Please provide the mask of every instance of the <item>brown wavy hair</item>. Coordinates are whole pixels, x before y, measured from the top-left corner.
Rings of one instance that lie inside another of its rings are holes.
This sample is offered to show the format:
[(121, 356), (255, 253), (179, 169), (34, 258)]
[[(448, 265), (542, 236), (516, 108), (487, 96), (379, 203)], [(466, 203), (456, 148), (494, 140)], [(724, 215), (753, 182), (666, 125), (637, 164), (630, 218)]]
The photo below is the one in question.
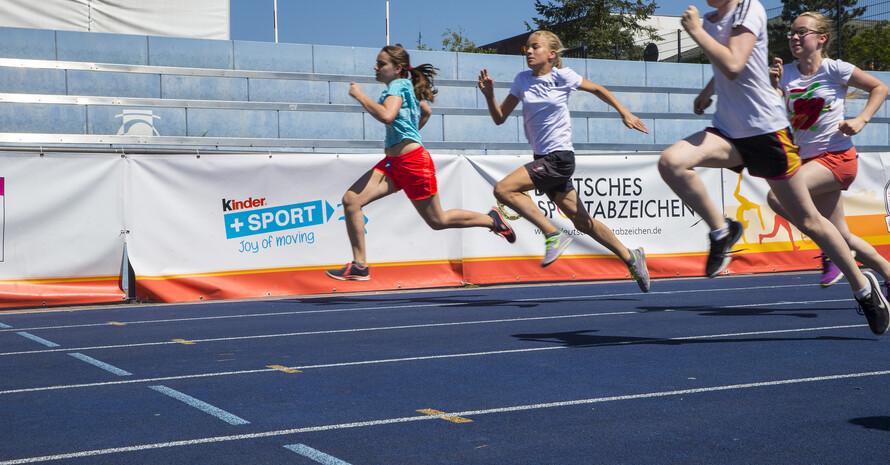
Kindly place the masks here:
[(425, 100), (431, 102), (433, 102), (438, 91), (434, 86), (434, 77), (437, 73), (438, 68), (433, 67), (430, 63), (423, 64), (413, 67), (410, 64), (410, 57), (406, 50), (400, 46), (387, 45), (382, 50), (391, 58), (393, 65), (402, 65), (402, 71), (400, 78), (410, 79), (413, 84), (415, 95), (419, 101)]

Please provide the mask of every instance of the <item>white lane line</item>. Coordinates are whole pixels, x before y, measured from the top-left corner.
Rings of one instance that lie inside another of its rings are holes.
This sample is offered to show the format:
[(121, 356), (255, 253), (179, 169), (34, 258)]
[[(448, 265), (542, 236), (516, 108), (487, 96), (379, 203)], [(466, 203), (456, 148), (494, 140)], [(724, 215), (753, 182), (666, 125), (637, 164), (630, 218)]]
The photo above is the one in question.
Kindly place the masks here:
[(173, 398), (208, 414), (216, 417), (232, 425), (238, 425), (249, 424), (249, 422), (235, 415), (213, 406), (207, 403), (188, 395), (168, 387), (161, 385), (149, 386), (149, 388)]
[[(367, 332), (390, 330), (413, 329), (484, 324), (509, 323), (527, 321), (625, 315), (631, 315), (645, 313), (645, 311), (633, 311), (540, 316), (542, 317), (533, 317), (487, 320), (394, 326), (301, 332), (231, 337), (222, 338), (190, 339), (189, 343), (223, 342), (228, 341), (315, 335)], [(99, 346), (94, 346), (64, 349), (48, 349), (0, 353), (0, 356), (9, 356), (48, 353), (69, 350), (96, 350), (182, 344), (180, 340)], [(793, 302), (782, 301), (724, 306), (703, 307), (702, 309), (712, 310), (787, 305), (817, 304), (843, 302), (850, 299), (822, 299), (816, 300)]]
[[(446, 354), (397, 358), (309, 365), (284, 368), (298, 370), (305, 370), (381, 364), (433, 360), (455, 358), (462, 358), (560, 350), (573, 348), (565, 345), (553, 346), (453, 354)], [(117, 381), (27, 388), (0, 391), (0, 395), (43, 391), (110, 386), (116, 385), (191, 379), (265, 373), (280, 371), (280, 367), (260, 369), (219, 372)], [(864, 324), (808, 328), (799, 328), (756, 332), (730, 333), (718, 335), (705, 335), (670, 338), (640, 340), (591, 344), (585, 347), (592, 347), (626, 345), (645, 343), (651, 344), (663, 342), (713, 338), (718, 337), (753, 336), (764, 334), (807, 332), (868, 327)]]
[[(392, 326), (333, 330), (326, 330), (243, 336), (226, 337), (222, 338), (188, 339), (189, 343), (201, 343), (274, 338), (316, 335), (370, 332), (392, 330), (429, 328), (455, 326), (504, 323), (558, 319), (579, 318), (622, 315), (638, 315), (639, 311), (595, 313), (565, 315), (553, 315), (534, 317), (468, 321)], [(76, 350), (80, 351), (119, 348), (127, 348), (164, 345), (181, 344), (182, 340), (162, 341), (141, 343), (83, 347), (62, 349), (49, 349), (0, 353), (0, 356), (5, 356), (48, 353), (71, 350)]]
[(701, 388), (591, 398), (566, 401), (521, 405), (487, 409), (446, 413), (439, 415), (425, 415), (297, 428), (262, 432), (247, 434), (209, 437), (196, 439), (92, 450), (3, 461), (0, 465), (16, 465), (112, 454), (214, 443), (256, 439), (305, 433), (346, 429), (401, 423), (432, 420), (447, 416), (476, 416), (591, 404), (717, 392), (848, 379), (890, 375), (890, 370), (853, 373), (726, 385)]
[(80, 353), (69, 353), (68, 355), (102, 369), (110, 372), (119, 376), (132, 376), (132, 373), (126, 371), (104, 362), (98, 360)]
[(55, 347), (60, 347), (60, 345), (56, 343), (47, 340), (34, 335), (27, 332), (19, 331), (21, 332), (16, 332), (16, 334), (46, 346), (54, 348)]
[[(462, 302), (377, 306), (340, 308), (336, 309), (310, 310), (228, 315), (151, 320), (113, 322), (124, 326), (129, 325), (186, 322), (278, 316), (348, 312), (383, 310), (415, 309), (419, 308), (464, 306), (473, 304), (473, 299), (467, 299)], [(627, 293), (600, 294), (577, 296), (548, 297), (504, 300), (506, 302), (536, 302), (584, 300), (600, 300), (621, 297), (635, 296), (640, 298), (641, 292), (630, 292)], [(752, 290), (765, 289), (777, 289), (793, 287), (799, 287), (799, 285), (780, 285), (776, 286), (757, 286), (741, 288), (729, 288), (690, 290), (662, 291), (650, 291), (647, 296), (695, 293), (722, 292), (741, 290), (748, 292)], [(46, 326), (40, 327), (22, 328), (19, 330), (42, 330), (99, 327), (111, 326), (110, 322), (85, 324)], [(5, 328), (11, 327), (0, 325), (0, 333)], [(849, 299), (840, 299), (835, 301), (840, 301)], [(502, 300), (504, 299), (489, 299), (493, 300)]]
[(350, 465), (349, 463), (302, 444), (283, 445), (283, 447), (306, 457), (323, 465)]

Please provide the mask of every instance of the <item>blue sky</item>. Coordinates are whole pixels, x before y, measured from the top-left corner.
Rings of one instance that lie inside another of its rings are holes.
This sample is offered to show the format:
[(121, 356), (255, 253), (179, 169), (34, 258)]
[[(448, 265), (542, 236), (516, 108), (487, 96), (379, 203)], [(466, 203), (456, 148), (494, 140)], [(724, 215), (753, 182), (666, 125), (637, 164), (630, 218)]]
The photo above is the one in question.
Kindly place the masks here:
[[(400, 43), (407, 48), (417, 48), (419, 33), (421, 43), (438, 50), (442, 48), (441, 35), (448, 28), (456, 31), (463, 27), (464, 36), (479, 46), (526, 32), (525, 22), (535, 25), (531, 19), (537, 15), (532, 0), (390, 0), (390, 43)], [(370, 47), (382, 47), (385, 43), (385, 0), (278, 0), (279, 42)], [(231, 40), (273, 41), (272, 17), (273, 0), (231, 0)], [(703, 11), (709, 10), (705, 1), (673, 0), (657, 0), (657, 15), (680, 16), (690, 3)], [(760, 0), (767, 9), (782, 5), (780, 0)]]

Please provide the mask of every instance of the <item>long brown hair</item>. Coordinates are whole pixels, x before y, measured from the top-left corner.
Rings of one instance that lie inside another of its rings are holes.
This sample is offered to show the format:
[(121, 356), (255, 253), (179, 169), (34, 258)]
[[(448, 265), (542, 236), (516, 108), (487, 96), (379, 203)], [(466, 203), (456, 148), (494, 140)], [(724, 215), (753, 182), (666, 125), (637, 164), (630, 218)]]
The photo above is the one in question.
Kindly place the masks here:
[(413, 67), (410, 64), (410, 59), (409, 55), (405, 49), (399, 46), (387, 45), (381, 50), (388, 55), (394, 65), (399, 65), (403, 68), (400, 78), (406, 78), (412, 81), (416, 97), (419, 101), (424, 100), (433, 102), (437, 93), (437, 89), (435, 89), (433, 78), (437, 73), (438, 68), (433, 67), (430, 63), (420, 65)]

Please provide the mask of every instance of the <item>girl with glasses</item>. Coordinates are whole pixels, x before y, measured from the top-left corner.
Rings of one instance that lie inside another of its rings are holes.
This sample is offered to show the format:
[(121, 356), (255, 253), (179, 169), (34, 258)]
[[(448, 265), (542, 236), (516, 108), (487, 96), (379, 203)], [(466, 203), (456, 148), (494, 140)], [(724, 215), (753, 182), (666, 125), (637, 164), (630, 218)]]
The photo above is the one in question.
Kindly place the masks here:
[[(886, 297), (890, 288), (890, 263), (867, 242), (851, 233), (846, 224), (841, 192), (848, 189), (857, 174), (857, 153), (851, 138), (862, 130), (884, 101), (888, 93), (888, 87), (876, 78), (849, 63), (828, 58), (826, 51), (831, 40), (832, 23), (820, 13), (805, 12), (795, 19), (788, 35), (790, 49), (796, 61), (783, 66), (781, 58), (776, 58), (770, 72), (771, 81), (785, 101), (795, 142), (799, 145), (803, 165), (797, 174), (805, 179), (810, 194), (820, 213), (834, 224), (856, 255), (857, 260), (884, 277), (883, 292)], [(868, 93), (867, 103), (857, 116), (846, 120), (844, 113), (848, 90), (851, 86)], [(843, 278), (841, 270), (823, 254), (821, 287), (828, 287)], [(789, 219), (774, 193), (770, 192), (768, 199), (770, 207), (779, 214)]]

